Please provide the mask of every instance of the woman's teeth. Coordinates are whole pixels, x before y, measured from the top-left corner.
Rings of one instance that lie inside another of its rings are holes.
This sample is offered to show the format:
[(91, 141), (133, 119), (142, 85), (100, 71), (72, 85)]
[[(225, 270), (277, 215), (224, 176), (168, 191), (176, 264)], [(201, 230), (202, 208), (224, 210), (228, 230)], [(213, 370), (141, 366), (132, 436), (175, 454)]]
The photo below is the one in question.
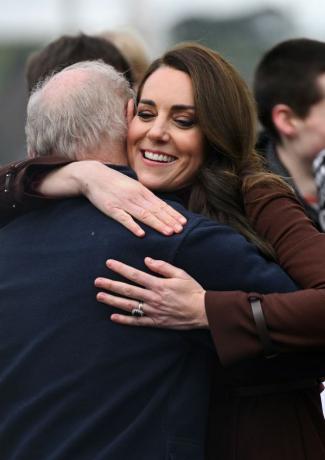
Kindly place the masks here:
[(148, 151), (144, 151), (144, 156), (145, 158), (150, 160), (159, 162), (168, 163), (173, 161), (176, 159), (175, 157), (164, 154), (153, 153), (153, 152)]

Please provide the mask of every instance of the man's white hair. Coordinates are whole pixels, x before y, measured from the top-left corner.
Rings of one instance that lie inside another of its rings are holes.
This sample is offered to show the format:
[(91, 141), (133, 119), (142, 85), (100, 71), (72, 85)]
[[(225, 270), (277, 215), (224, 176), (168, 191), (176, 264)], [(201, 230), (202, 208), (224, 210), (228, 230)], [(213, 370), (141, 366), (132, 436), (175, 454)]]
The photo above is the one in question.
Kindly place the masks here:
[(119, 145), (125, 142), (127, 130), (126, 115), (126, 103), (134, 95), (125, 77), (111, 66), (100, 61), (84, 61), (65, 68), (61, 71), (39, 83), (30, 97), (27, 108), (26, 135), (28, 154), (34, 156), (56, 154), (76, 160), (80, 155), (94, 151), (104, 142), (109, 146)]

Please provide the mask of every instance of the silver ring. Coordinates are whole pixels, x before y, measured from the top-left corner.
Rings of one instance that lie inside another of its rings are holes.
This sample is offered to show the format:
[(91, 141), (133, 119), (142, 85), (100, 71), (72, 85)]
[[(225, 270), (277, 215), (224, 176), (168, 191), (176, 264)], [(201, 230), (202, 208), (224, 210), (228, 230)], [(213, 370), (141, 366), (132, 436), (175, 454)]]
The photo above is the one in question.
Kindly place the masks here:
[(138, 306), (137, 308), (133, 308), (131, 312), (131, 315), (140, 318), (138, 317), (143, 317), (145, 313), (144, 314), (143, 307), (143, 302), (141, 301), (139, 301)]

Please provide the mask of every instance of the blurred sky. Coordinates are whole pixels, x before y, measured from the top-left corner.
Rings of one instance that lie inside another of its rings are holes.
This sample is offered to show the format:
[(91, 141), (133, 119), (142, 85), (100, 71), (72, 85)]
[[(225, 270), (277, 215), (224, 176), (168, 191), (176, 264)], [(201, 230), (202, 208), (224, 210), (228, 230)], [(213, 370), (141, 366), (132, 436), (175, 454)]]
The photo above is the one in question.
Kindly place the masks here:
[(76, 32), (81, 30), (90, 33), (105, 29), (131, 25), (153, 38), (178, 20), (194, 13), (218, 17), (236, 16), (269, 7), (276, 7), (289, 15), (297, 26), (300, 34), (315, 38), (325, 39), (325, 0), (159, 0), (16, 0), (0, 0), (0, 40), (7, 41), (27, 39), (46, 40), (65, 32)]

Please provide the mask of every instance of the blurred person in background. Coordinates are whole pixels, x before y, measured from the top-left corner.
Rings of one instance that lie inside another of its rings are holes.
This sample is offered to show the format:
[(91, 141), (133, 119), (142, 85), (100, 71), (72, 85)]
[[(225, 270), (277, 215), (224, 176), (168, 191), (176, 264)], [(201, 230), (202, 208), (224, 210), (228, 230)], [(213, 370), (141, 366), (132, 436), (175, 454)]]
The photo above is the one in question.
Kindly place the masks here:
[(318, 214), (319, 212), (317, 190), (313, 168), (313, 162), (317, 156), (325, 147), (325, 42), (302, 38), (289, 40), (279, 43), (267, 52), (262, 58), (256, 69), (254, 83), (254, 93), (257, 104), (259, 120), (265, 131), (262, 135), (259, 149), (264, 150), (268, 167), (274, 172), (285, 178), (294, 188), (307, 214), (316, 226), (320, 227)]
[[(86, 60), (102, 60), (111, 65), (119, 71), (123, 73), (133, 87), (134, 77), (127, 60), (114, 44), (97, 36), (92, 36), (84, 34), (78, 35), (65, 35), (58, 38), (51, 42), (40, 50), (34, 51), (27, 59), (25, 66), (25, 77), (29, 95), (38, 81), (74, 63)], [(19, 133), (15, 133), (14, 142), (15, 146), (15, 155), (12, 159), (20, 157), (24, 159), (26, 152), (25, 140), (20, 129)], [(12, 136), (11, 130), (16, 131), (18, 123), (11, 123), (8, 136)], [(19, 101), (19, 111), (25, 110), (24, 104)], [(17, 88), (14, 94), (17, 95)], [(22, 129), (24, 122), (22, 119)]]
[[(101, 60), (106, 63), (111, 65), (124, 75), (133, 87), (134, 81), (134, 77), (127, 60), (114, 44), (97, 36), (92, 36), (84, 34), (76, 35), (65, 35), (58, 38), (51, 42), (40, 50), (33, 52), (27, 59), (25, 66), (25, 76), (29, 95), (37, 82), (54, 73), (74, 63), (87, 60)], [(25, 157), (26, 147), (23, 139), (19, 142), (20, 136), (16, 136), (16, 143), (21, 145), (17, 149), (20, 153), (13, 158)]]
[(141, 36), (134, 30), (115, 29), (103, 32), (99, 36), (108, 40), (116, 46), (126, 58), (130, 64), (134, 77), (134, 84), (135, 90), (140, 83), (145, 72), (149, 66), (150, 60), (147, 47)]
[(30, 55), (26, 63), (26, 67), (25, 71), (29, 94), (37, 83), (37, 82), (54, 73), (59, 71), (68, 66), (81, 61), (101, 60), (106, 63), (111, 65), (119, 72), (121, 72), (132, 86), (134, 82), (134, 76), (127, 59), (112, 42), (98, 36), (87, 35), (83, 33), (75, 36), (65, 35), (53, 41), (39, 51), (36, 51)]

